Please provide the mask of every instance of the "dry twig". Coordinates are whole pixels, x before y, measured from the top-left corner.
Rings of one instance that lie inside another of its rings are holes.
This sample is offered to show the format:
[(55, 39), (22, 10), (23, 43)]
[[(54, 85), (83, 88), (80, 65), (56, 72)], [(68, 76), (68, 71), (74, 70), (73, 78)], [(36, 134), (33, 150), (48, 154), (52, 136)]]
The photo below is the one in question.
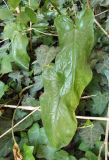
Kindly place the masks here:
[[(104, 142), (105, 146), (105, 160), (108, 160), (108, 143), (109, 129), (109, 119), (107, 121), (106, 127), (105, 138)], [(109, 118), (109, 106), (108, 104), (108, 108), (107, 117)]]

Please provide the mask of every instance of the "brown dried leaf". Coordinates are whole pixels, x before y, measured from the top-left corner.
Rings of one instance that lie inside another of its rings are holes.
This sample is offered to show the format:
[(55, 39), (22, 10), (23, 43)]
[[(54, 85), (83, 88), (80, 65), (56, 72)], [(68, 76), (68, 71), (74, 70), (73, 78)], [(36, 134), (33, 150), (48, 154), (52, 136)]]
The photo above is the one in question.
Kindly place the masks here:
[(20, 149), (17, 143), (14, 143), (13, 150), (14, 160), (23, 160), (23, 158), (20, 152)]

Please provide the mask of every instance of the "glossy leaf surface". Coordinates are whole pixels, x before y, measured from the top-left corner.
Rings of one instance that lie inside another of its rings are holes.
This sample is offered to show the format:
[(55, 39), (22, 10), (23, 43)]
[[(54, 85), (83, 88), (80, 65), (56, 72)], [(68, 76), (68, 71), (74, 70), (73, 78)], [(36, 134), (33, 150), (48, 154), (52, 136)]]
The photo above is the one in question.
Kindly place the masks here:
[(26, 36), (21, 34), (20, 32), (16, 31), (14, 35), (13, 34), (12, 45), (12, 55), (15, 62), (17, 64), (21, 67), (25, 69), (28, 69), (29, 67), (29, 57), (27, 53), (26, 49), (28, 42), (28, 40)]
[(56, 57), (55, 65), (50, 65), (46, 67), (43, 75), (44, 83), (44, 87), (45, 93), (40, 97), (41, 107), (42, 119), (50, 144), (57, 148), (60, 148), (67, 145), (71, 140), (74, 135), (77, 128), (77, 123), (75, 113), (75, 111), (79, 103), (80, 98), (83, 91), (90, 81), (92, 77), (92, 73), (89, 65), (87, 61), (91, 51), (93, 44), (94, 39), (93, 26), (93, 21), (94, 17), (92, 11), (88, 9), (84, 10), (86, 11), (81, 12), (76, 21), (74, 25), (71, 19), (65, 16), (60, 15), (56, 18), (55, 23), (58, 32), (61, 52)]

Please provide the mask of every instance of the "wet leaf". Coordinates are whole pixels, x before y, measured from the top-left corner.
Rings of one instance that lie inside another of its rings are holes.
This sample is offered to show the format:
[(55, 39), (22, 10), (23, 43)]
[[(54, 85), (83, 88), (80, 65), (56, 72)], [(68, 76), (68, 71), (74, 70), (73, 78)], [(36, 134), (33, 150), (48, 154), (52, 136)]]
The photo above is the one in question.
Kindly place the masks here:
[[(87, 9), (81, 13), (76, 20), (76, 28), (71, 19), (65, 16), (58, 16), (55, 21), (55, 23), (59, 36), (60, 49), (61, 49), (60, 53), (56, 57), (55, 65), (51, 65), (47, 66), (43, 74), (44, 83), (44, 87), (45, 93), (41, 96), (40, 100), (41, 104), (41, 111), (43, 124), (48, 138), (51, 145), (55, 147), (60, 148), (67, 145), (71, 140), (74, 135), (77, 128), (77, 123), (75, 114), (75, 110), (78, 106), (81, 95), (83, 91), (90, 81), (92, 77), (92, 73), (88, 63), (87, 62), (89, 56), (93, 45), (94, 38), (93, 27), (93, 23), (94, 17), (92, 11)], [(86, 36), (86, 30), (88, 34)]]
[(28, 43), (28, 39), (24, 34), (23, 36), (20, 32), (16, 31), (13, 37), (12, 42), (12, 54), (14, 61), (17, 65), (20, 65), (18, 66), (24, 69), (28, 70), (29, 66), (29, 63), (30, 59), (27, 53), (26, 48)]

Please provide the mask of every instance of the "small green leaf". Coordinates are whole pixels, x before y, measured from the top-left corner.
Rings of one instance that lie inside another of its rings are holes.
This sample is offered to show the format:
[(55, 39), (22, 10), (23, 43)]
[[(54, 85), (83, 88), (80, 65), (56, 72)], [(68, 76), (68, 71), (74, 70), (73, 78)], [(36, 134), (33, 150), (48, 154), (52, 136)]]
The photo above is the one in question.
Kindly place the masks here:
[(3, 33), (4, 39), (12, 39), (13, 35), (14, 35), (14, 31), (17, 31), (18, 29), (16, 23), (11, 22), (10, 24), (10, 22), (5, 25)]
[(98, 158), (93, 152), (89, 151), (88, 150), (85, 154), (86, 158), (88, 158), (88, 160), (98, 160)]
[(0, 97), (1, 99), (4, 94), (5, 92), (6, 87), (5, 89), (5, 85), (1, 80), (0, 82)]
[(36, 61), (39, 65), (40, 63), (41, 68), (42, 68), (49, 64), (53, 61), (57, 54), (59, 50), (58, 48), (53, 47), (49, 47), (45, 45), (42, 45), (35, 50), (35, 51), (37, 59)]
[(83, 143), (87, 145), (87, 147), (92, 149), (93, 148), (95, 143), (96, 143), (96, 141), (100, 139), (102, 134), (104, 134), (104, 132), (103, 128), (99, 122), (95, 122), (93, 127), (90, 127), (82, 129), (81, 130), (79, 133), (80, 136)]
[(13, 8), (15, 9), (19, 4), (21, 0), (8, 0), (8, 4)]
[(33, 124), (33, 125), (28, 131), (28, 136), (30, 144), (31, 145), (36, 147), (38, 144), (38, 138), (40, 134), (40, 129), (38, 124), (37, 123)]
[(0, 72), (1, 74), (5, 74), (11, 72), (12, 72), (12, 68), (11, 61), (12, 61), (10, 56), (8, 55), (7, 55), (3, 57), (1, 61), (1, 65)]
[(91, 112), (94, 114), (98, 114), (99, 115), (103, 114), (103, 113), (105, 110), (109, 101), (109, 92), (106, 92), (102, 93), (99, 91), (94, 93), (96, 94), (95, 95), (97, 96), (92, 97), (93, 102)]
[(32, 146), (27, 146), (25, 143), (23, 146), (23, 160), (35, 160), (34, 155), (33, 157), (33, 153), (34, 147)]
[(12, 138), (10, 136), (7, 136), (3, 137), (0, 141), (0, 157), (5, 157), (9, 155), (9, 154), (12, 150), (13, 145), (12, 142)]
[(88, 151), (90, 147), (89, 148), (89, 144), (88, 146), (87, 144), (82, 142), (79, 146), (79, 150), (84, 151)]
[(41, 145), (38, 147), (37, 156), (39, 158), (46, 158), (48, 160), (54, 160), (54, 155), (56, 151), (57, 150), (51, 147), (52, 146), (45, 145)]
[(19, 143), (19, 146), (21, 150), (23, 150), (23, 146), (24, 144), (28, 144), (29, 142), (27, 133), (22, 131), (21, 134), (21, 139)]
[(103, 62), (97, 63), (96, 68), (97, 72), (102, 74), (102, 75), (106, 76), (108, 83), (108, 87), (109, 85), (109, 59), (108, 55), (105, 55), (103, 58)]
[(25, 13), (27, 14), (30, 19), (31, 22), (35, 23), (36, 21), (36, 14), (35, 13), (31, 8), (27, 7), (25, 9)]
[(13, 17), (12, 12), (7, 8), (0, 8), (0, 19), (3, 20), (8, 20)]
[(29, 7), (30, 6), (33, 10), (39, 9), (38, 8), (40, 4), (40, 0), (31, 0), (30, 3)]
[(35, 76), (34, 79), (35, 83), (34, 83), (32, 88), (30, 90), (31, 96), (35, 96), (36, 92), (43, 88), (43, 84), (42, 75), (37, 75), (39, 76)]
[(21, 11), (17, 17), (17, 21), (21, 23), (26, 24), (30, 21), (30, 19), (25, 11)]
[(20, 32), (16, 31), (13, 37), (12, 42), (12, 56), (14, 60), (15, 63), (20, 67), (27, 70), (29, 69), (29, 63), (30, 59), (27, 53), (26, 48), (28, 43), (28, 39), (26, 35), (22, 35)]

